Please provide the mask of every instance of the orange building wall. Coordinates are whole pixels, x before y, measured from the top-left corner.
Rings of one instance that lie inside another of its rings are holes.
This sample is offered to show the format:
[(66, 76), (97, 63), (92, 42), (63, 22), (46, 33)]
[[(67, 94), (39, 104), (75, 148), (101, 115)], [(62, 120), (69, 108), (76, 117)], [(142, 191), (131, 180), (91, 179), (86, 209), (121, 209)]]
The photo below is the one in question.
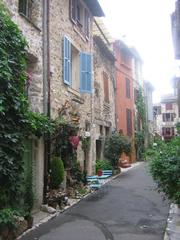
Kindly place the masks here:
[[(130, 58), (128, 62), (129, 63), (124, 64), (122, 60), (119, 41), (114, 42), (114, 50), (116, 61), (116, 77), (117, 81), (116, 104), (117, 126), (117, 129), (122, 131), (124, 135), (127, 135), (127, 124), (126, 113), (126, 109), (130, 109), (132, 113), (132, 134), (131, 138), (133, 143), (134, 137), (134, 112), (134, 93), (133, 86), (132, 65), (132, 56), (130, 55), (129, 54)], [(121, 159), (125, 159), (130, 161), (128, 162), (134, 162), (136, 158), (134, 148), (134, 142), (133, 145), (133, 154), (132, 152), (130, 159), (129, 157), (125, 155), (121, 156)], [(130, 98), (126, 98), (126, 79), (127, 77), (130, 81)]]

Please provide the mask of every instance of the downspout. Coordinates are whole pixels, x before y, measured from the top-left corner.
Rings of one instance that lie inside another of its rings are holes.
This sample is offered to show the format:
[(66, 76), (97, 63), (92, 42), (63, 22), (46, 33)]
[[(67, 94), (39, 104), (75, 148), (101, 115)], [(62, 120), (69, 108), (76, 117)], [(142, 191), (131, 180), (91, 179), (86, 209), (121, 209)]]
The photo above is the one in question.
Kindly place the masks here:
[[(43, 99), (44, 97), (43, 106), (44, 114), (48, 116), (50, 119), (50, 71), (50, 67), (49, 48), (49, 0), (43, 0), (43, 34), (42, 38), (43, 44)], [(44, 141), (44, 180), (43, 199), (44, 204), (46, 201), (46, 197), (48, 182), (48, 174), (50, 166), (50, 134)]]

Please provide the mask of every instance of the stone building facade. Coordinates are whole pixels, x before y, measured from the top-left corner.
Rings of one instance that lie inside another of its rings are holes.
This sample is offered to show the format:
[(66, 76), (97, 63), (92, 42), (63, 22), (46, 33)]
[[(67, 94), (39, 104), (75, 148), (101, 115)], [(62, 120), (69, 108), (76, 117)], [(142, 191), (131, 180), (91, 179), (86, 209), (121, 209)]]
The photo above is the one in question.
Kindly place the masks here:
[(105, 138), (107, 135), (111, 134), (112, 131), (116, 129), (115, 116), (115, 95), (116, 91), (115, 68), (115, 58), (112, 50), (111, 49), (111, 43), (106, 32), (105, 27), (101, 21), (97, 19), (94, 22), (94, 51), (93, 55), (94, 71), (94, 131), (94, 138), (95, 152), (96, 150), (95, 157), (96, 160), (103, 159), (103, 154)]
[[(28, 99), (30, 104), (31, 109), (36, 112), (43, 113), (44, 109), (43, 108), (44, 101), (43, 88), (43, 55), (42, 26), (43, 22), (42, 11), (42, 0), (29, 1), (13, 0), (2, 0), (9, 11), (12, 17), (12, 19), (18, 26), (22, 32), (27, 41), (28, 45), (27, 51), (28, 53), (28, 61), (27, 72), (29, 76), (27, 86)], [(43, 197), (44, 175), (44, 146), (43, 139), (29, 139), (27, 145), (27, 152), (29, 152), (25, 160), (30, 162), (33, 169), (33, 186), (35, 202), (35, 205), (42, 203)]]
[(153, 107), (154, 117), (154, 130), (155, 134), (160, 136), (165, 140), (169, 140), (174, 137), (177, 133), (176, 125), (179, 121), (178, 110), (177, 95), (169, 94), (170, 95), (165, 95), (161, 98), (161, 102), (159, 104), (155, 104)]
[(103, 16), (102, 10), (97, 0), (89, 1), (80, 1), (55, 0), (50, 2), (49, 14), (50, 44), (50, 81), (51, 89), (50, 93), (51, 97), (51, 114), (52, 118), (56, 118), (60, 109), (66, 102), (69, 107), (69, 115), (73, 112), (79, 119), (79, 130), (78, 135), (85, 137), (86, 133), (90, 139), (90, 148), (86, 156), (82, 150), (81, 143), (78, 147), (77, 152), (77, 159), (83, 169), (89, 172), (87, 173), (92, 175), (95, 156), (94, 155), (94, 151), (95, 147), (93, 137), (94, 126), (93, 119), (93, 114), (94, 104), (93, 100), (94, 94), (93, 90), (94, 86), (93, 59), (93, 34), (92, 30), (93, 24), (93, 16)]

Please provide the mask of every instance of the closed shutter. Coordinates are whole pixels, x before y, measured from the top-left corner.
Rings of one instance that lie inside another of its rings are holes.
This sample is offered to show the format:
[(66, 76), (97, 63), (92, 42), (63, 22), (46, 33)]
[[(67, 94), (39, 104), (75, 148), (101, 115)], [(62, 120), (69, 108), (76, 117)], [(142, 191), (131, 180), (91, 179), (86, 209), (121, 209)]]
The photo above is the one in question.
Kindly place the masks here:
[(80, 91), (82, 92), (91, 93), (92, 91), (92, 56), (89, 54), (85, 53), (81, 53), (80, 56)]
[(126, 97), (129, 98), (130, 98), (130, 80), (126, 78)]
[(127, 128), (127, 134), (128, 136), (132, 136), (132, 111), (130, 109), (126, 109), (126, 114)]
[(71, 44), (69, 40), (68, 41), (67, 37), (64, 37), (64, 60), (63, 73), (64, 83), (68, 85), (72, 84), (71, 83)]

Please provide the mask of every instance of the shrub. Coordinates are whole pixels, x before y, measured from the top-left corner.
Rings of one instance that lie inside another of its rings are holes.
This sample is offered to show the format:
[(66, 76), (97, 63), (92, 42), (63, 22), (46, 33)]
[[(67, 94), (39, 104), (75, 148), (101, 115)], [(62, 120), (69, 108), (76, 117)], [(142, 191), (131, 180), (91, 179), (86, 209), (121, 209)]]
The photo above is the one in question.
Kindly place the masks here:
[(72, 177), (77, 180), (78, 183), (82, 183), (86, 184), (86, 177), (87, 173), (86, 171), (82, 171), (81, 167), (79, 162), (75, 161), (73, 161), (71, 172)]
[(96, 173), (97, 173), (99, 169), (104, 170), (112, 170), (113, 168), (111, 164), (108, 160), (97, 160), (96, 163)]
[(0, 210), (0, 230), (3, 230), (4, 227), (9, 227), (11, 229), (15, 229), (17, 227), (16, 222), (16, 217), (21, 215), (19, 213), (19, 212), (10, 208), (6, 208), (2, 210)]
[(149, 160), (150, 171), (153, 177), (153, 178), (157, 184), (157, 187), (159, 191), (164, 193), (167, 198), (178, 204), (180, 204), (180, 138), (176, 137), (178, 138), (171, 140), (171, 142), (166, 143), (162, 142), (158, 142), (157, 147), (154, 147), (150, 155), (149, 154), (150, 162)]
[(51, 164), (51, 188), (55, 189), (59, 188), (60, 185), (64, 178), (64, 166), (62, 160), (58, 157), (53, 157)]
[(131, 153), (131, 144), (129, 139), (123, 135), (118, 133), (117, 131), (110, 136), (106, 138), (105, 145), (105, 157), (110, 161), (112, 166), (115, 167), (119, 164), (118, 163), (120, 157), (123, 152), (127, 154), (127, 155)]

